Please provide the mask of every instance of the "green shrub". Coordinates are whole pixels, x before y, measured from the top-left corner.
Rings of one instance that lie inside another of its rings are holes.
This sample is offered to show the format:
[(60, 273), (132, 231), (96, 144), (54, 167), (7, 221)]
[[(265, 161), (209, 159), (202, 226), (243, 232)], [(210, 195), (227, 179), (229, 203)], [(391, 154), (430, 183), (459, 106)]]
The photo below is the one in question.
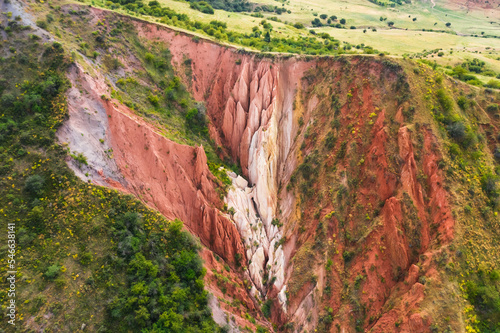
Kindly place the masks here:
[(16, 98), (13, 94), (9, 93), (4, 93), (6, 94), (3, 94), (0, 101), (1, 101), (1, 105), (4, 107), (11, 107), (13, 106), (16, 99)]
[(345, 263), (348, 263), (354, 258), (355, 254), (353, 251), (349, 251), (345, 250), (342, 255)]
[(57, 288), (61, 289), (66, 286), (66, 279), (64, 277), (60, 276), (60, 277), (55, 278), (54, 282)]
[(447, 126), (447, 130), (448, 130), (450, 136), (454, 139), (459, 142), (462, 142), (465, 138), (466, 134), (466, 130), (465, 125), (461, 122), (456, 122)]
[(453, 101), (447, 94), (444, 89), (437, 89), (436, 94), (438, 101), (442, 108), (442, 109), (445, 113), (446, 114), (452, 111), (453, 107)]
[(499, 161), (500, 161), (500, 147), (496, 147), (494, 151), (494, 154), (493, 154), (496, 160)]
[(490, 104), (489, 104), (486, 109), (489, 112), (495, 112), (499, 110), (499, 105), (494, 103)]
[(347, 149), (347, 141), (343, 141), (339, 149), (336, 154), (336, 158), (339, 159), (343, 159), (345, 156)]
[(186, 126), (191, 130), (197, 132), (207, 133), (208, 130), (206, 126), (207, 122), (205, 114), (201, 112), (196, 108), (192, 108), (185, 114)]
[(46, 29), (47, 27), (48, 26), (46, 21), (42, 20), (37, 20), (36, 23), (37, 26), (43, 29)]
[(498, 181), (497, 177), (492, 174), (488, 173), (481, 177), (481, 182), (482, 188), (485, 193), (490, 199), (497, 198), (499, 194), (498, 193), (497, 185)]
[(34, 227), (41, 229), (40, 228), (44, 218), (44, 214), (45, 210), (42, 206), (34, 206), (28, 214), (28, 219)]
[(61, 272), (61, 266), (59, 266), (56, 264), (49, 266), (44, 274), (45, 277), (49, 280), (53, 280), (57, 277), (58, 277)]
[(494, 332), (500, 326), (500, 318), (497, 313), (500, 313), (500, 288), (498, 285), (497, 280), (495, 280), (496, 274), (493, 272), (493, 280), (491, 277), (492, 272), (490, 272), (488, 277), (480, 277), (476, 280), (469, 280), (465, 282), (465, 289), (467, 298), (471, 304), (473, 304), (479, 317), (483, 331), (488, 332)]
[(149, 102), (154, 106), (157, 107), (159, 106), (159, 97), (155, 95), (151, 94), (149, 94), (148, 97)]
[(273, 218), (271, 222), (271, 224), (279, 228), (283, 226), (283, 224), (278, 220), (280, 219), (274, 218)]
[[(108, 306), (109, 322), (116, 326), (114, 331), (123, 331), (132, 328), (136, 331), (146, 330), (182, 332), (197, 331), (202, 327), (207, 331), (217, 331), (215, 325), (207, 308), (207, 295), (203, 288), (203, 277), (205, 273), (201, 259), (197, 254), (199, 247), (193, 237), (183, 230), (182, 222), (178, 221), (171, 222), (163, 233), (150, 233), (148, 237), (150, 241), (146, 244), (144, 224), (137, 214), (128, 213), (118, 217), (119, 223), (115, 236), (118, 243), (129, 237), (137, 238), (139, 243), (138, 249), (143, 249), (147, 246), (148, 251), (139, 250), (126, 258), (127, 286), (121, 293), (110, 302)], [(146, 298), (150, 302), (143, 302)]]
[(267, 318), (270, 318), (271, 314), (272, 306), (272, 300), (269, 300), (269, 299), (265, 301), (262, 307), (262, 311), (263, 315)]
[(88, 165), (88, 162), (86, 156), (82, 153), (78, 152), (80, 153), (72, 154), (69, 155), (78, 163), (78, 167), (81, 168), (82, 165)]
[(123, 67), (123, 65), (118, 59), (113, 57), (108, 54), (107, 54), (103, 57), (102, 61), (105, 66), (108, 70), (116, 70), (121, 67)]
[(500, 89), (500, 81), (492, 79), (490, 80), (489, 80), (485, 86), (490, 88), (499, 89)]
[(316, 18), (315, 19), (311, 21), (312, 26), (315, 27), (319, 27), (323, 26), (323, 23), (319, 20), (321, 19)]
[(464, 96), (459, 96), (457, 100), (457, 102), (458, 106), (463, 110), (466, 110), (469, 106), (469, 100)]
[(214, 14), (214, 10), (210, 4), (204, 1), (199, 1), (201, 2), (191, 2), (190, 4), (190, 8), (194, 9), (206, 14)]
[(154, 55), (148, 52), (147, 52), (144, 57), (145, 57), (145, 61), (149, 63), (154, 63), (155, 57)]
[(18, 229), (17, 235), (18, 239), (18, 243), (22, 246), (28, 246), (35, 238), (35, 234), (29, 231), (27, 228), (22, 227)]
[(326, 148), (331, 149), (333, 149), (337, 141), (337, 139), (333, 132), (332, 131), (328, 133), (325, 139), (325, 144)]
[(79, 255), (79, 260), (82, 265), (86, 266), (90, 264), (91, 263), (93, 259), (93, 255), (89, 252), (84, 252)]
[(38, 197), (42, 195), (44, 186), (45, 180), (42, 176), (38, 175), (32, 175), (27, 178), (25, 183), (24, 190), (31, 195), (35, 197)]

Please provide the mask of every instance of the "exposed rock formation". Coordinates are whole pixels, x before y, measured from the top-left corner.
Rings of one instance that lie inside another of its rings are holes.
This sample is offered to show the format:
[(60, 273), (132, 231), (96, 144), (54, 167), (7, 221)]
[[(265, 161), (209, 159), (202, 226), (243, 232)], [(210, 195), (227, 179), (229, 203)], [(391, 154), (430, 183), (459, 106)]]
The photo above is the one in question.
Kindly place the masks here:
[[(344, 172), (350, 168), (360, 172), (357, 203), (363, 207), (378, 207), (376, 224), (358, 240), (341, 240), (341, 223), (355, 228), (354, 207), (346, 207), (350, 212), (343, 221), (329, 213), (335, 210), (333, 197), (325, 206), (298, 208), (299, 200), (309, 200), (285, 189), (300, 160), (319, 147), (326, 134), (307, 146), (304, 139), (307, 127), (323, 118), (314, 116), (333, 103), (327, 90), (302, 102), (303, 89), (314, 87), (314, 77), (310, 83), (301, 81), (307, 70), (323, 66), (325, 70), (341, 66), (332, 60), (264, 59), (204, 41), (195, 42), (187, 35), (134, 20), (141, 35), (151, 40), (158, 39), (169, 44), (174, 67), (182, 63), (187, 56), (191, 61), (192, 81), (185, 80), (196, 100), (206, 102), (210, 136), (242, 168), (242, 175), (231, 173), (232, 185), (224, 200), (232, 214), (221, 213), (223, 202), (216, 193), (213, 178), (208, 169), (203, 148), (180, 145), (165, 139), (154, 128), (118, 102), (101, 100), (99, 96), (108, 92), (105, 80), (98, 75), (94, 78), (75, 67), (70, 76), (73, 85), (83, 87), (91, 94), (83, 95), (73, 88), (69, 93), (70, 119), (58, 134), (61, 141), (69, 142), (70, 150), (85, 153), (89, 160), (90, 177), (94, 182), (128, 191), (156, 208), (169, 219), (178, 218), (212, 251), (234, 265), (239, 264), (247, 269), (245, 276), (252, 284), (232, 291), (248, 310), (259, 311), (255, 297), (274, 301), (271, 319), (280, 324), (294, 320), (297, 328), (314, 329), (320, 320), (319, 308), (331, 308), (336, 324), (347, 331), (351, 328), (352, 307), (343, 300), (342, 290), (359, 275), (363, 275), (363, 292), (358, 299), (367, 306), (362, 328), (377, 332), (390, 331), (401, 317), (401, 329), (422, 333), (430, 326), (429, 313), (416, 311), (423, 299), (426, 286), (418, 282), (422, 269), (415, 265), (423, 253), (427, 258), (421, 265), (428, 268), (433, 253), (430, 249), (434, 235), (429, 226), (434, 223), (444, 244), (452, 238), (454, 223), (438, 164), (439, 156), (432, 131), (426, 130), (418, 164), (411, 129), (404, 125), (402, 110), (374, 109), (375, 95), (385, 95), (394, 105), (394, 98), (384, 85), (344, 82), (355, 103), (345, 102), (337, 117), (342, 121), (336, 131), (339, 141), (331, 150), (322, 150), (322, 163), (330, 171), (341, 141), (352, 136), (352, 143), (361, 145), (361, 138), (357, 135), (373, 112), (376, 117), (364, 133), (368, 139), (362, 151), (363, 159), (352, 166), (343, 161), (339, 168)], [(325, 243), (336, 242), (336, 254), (314, 253), (321, 259), (305, 263), (314, 274), (291, 296), (287, 296), (294, 267), (291, 260), (307, 242), (313, 243), (319, 220), (329, 223)], [(412, 235), (404, 231), (409, 208), (416, 211), (419, 234)], [(379, 75), (384, 69), (380, 62), (368, 62), (366, 73), (352, 72), (361, 75)], [(348, 264), (342, 254), (359, 245), (360, 254)], [(219, 266), (211, 252), (203, 252), (207, 267), (215, 268)], [(323, 184), (314, 184), (317, 195), (334, 197)], [(397, 297), (401, 300), (390, 310), (385, 310), (388, 301)], [(348, 190), (350, 180), (345, 174), (339, 182)], [(328, 272), (323, 263), (330, 258), (335, 268)], [(427, 185), (417, 179), (422, 170), (427, 178)], [(215, 272), (208, 272), (207, 279), (215, 285)], [(84, 173), (74, 164), (75, 173), (86, 180)], [(323, 299), (327, 283), (332, 297)], [(306, 227), (299, 232), (298, 222), (306, 220)], [(231, 278), (240, 279), (243, 275), (231, 271)], [(395, 124), (393, 135), (389, 134), (389, 124)], [(339, 84), (328, 89), (339, 89), (341, 78)], [(331, 131), (329, 122), (324, 127)], [(396, 75), (387, 79), (396, 81)]]
[[(246, 245), (249, 274), (254, 285), (253, 294), (257, 291), (260, 296), (265, 296), (268, 291), (263, 281), (271, 281), (271, 289), (275, 289), (274, 296), (279, 295), (278, 299), (282, 309), (286, 311), (285, 280), (286, 259), (280, 241), (281, 235), (277, 227), (271, 223), (278, 215), (278, 191), (285, 169), (294, 168), (295, 156), (290, 156), (292, 139), (296, 133), (293, 123), (293, 100), (303, 72), (313, 64), (300, 62), (294, 59), (272, 62), (266, 59), (261, 60), (249, 55), (239, 55), (232, 50), (216, 47), (210, 43), (200, 42), (196, 45), (186, 36), (178, 35), (164, 29), (151, 29), (146, 25), (139, 25), (139, 30), (149, 39), (157, 38), (169, 42), (174, 64), (179, 63), (187, 56), (192, 59), (191, 68), (193, 73), (192, 90), (196, 98), (207, 103), (207, 113), (211, 120), (210, 133), (216, 143), (226, 148), (231, 157), (238, 162), (248, 182), (239, 176), (233, 174), (233, 187), (229, 192), (226, 200), (229, 207), (235, 210), (233, 218)], [(286, 176), (290, 176), (288, 170)]]
[[(71, 89), (68, 96), (70, 118), (57, 134), (60, 140), (68, 143), (71, 150), (85, 154), (89, 164), (88, 170), (90, 178), (96, 183), (118, 188), (134, 194), (157, 209), (169, 219), (181, 219), (192, 232), (197, 235), (206, 246), (230, 262), (234, 262), (237, 252), (243, 259), (245, 254), (242, 242), (237, 229), (228, 216), (223, 214), (216, 208), (222, 205), (215, 190), (213, 177), (208, 169), (205, 153), (202, 147), (192, 147), (175, 143), (158, 134), (153, 128), (125, 106), (111, 101), (102, 100), (99, 96), (107, 93), (107, 87), (99, 74), (96, 79), (84, 72), (78, 64), (71, 71), (70, 79), (74, 87), (81, 86), (89, 92), (85, 97), (76, 92), (77, 88)], [(75, 165), (71, 166), (80, 177), (86, 179), (85, 174)]]

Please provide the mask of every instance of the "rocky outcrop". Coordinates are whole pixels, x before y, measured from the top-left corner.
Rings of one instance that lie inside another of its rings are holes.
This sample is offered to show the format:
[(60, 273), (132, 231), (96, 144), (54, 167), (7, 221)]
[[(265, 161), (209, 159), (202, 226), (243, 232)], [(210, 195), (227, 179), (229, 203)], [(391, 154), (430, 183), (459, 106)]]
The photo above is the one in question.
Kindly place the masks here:
[[(212, 106), (210, 99), (208, 104), (209, 114), (213, 119), (223, 119), (221, 126), (217, 132), (219, 141), (228, 148), (231, 155), (235, 160), (239, 159), (243, 172), (248, 178), (248, 182), (239, 176), (233, 175), (233, 187), (229, 192), (227, 198), (228, 207), (235, 209), (234, 220), (246, 245), (250, 276), (259, 295), (265, 296), (271, 289), (286, 313), (285, 278), (286, 260), (280, 240), (282, 236), (278, 228), (279, 223), (278, 194), (279, 184), (291, 152), (290, 147), (294, 132), (292, 103), (298, 81), (305, 66), (290, 62), (278, 62), (273, 65), (266, 61), (256, 62), (253, 58), (242, 61), (239, 75), (224, 107), (218, 110)], [(269, 286), (265, 285), (265, 280), (269, 281)], [(289, 79), (292, 72), (293, 78)]]
[(450, 242), (453, 238), (453, 234), (455, 222), (452, 214), (450, 205), (448, 201), (448, 194), (443, 185), (443, 177), (442, 172), (438, 167), (438, 162), (440, 158), (440, 154), (437, 150), (437, 144), (436, 139), (430, 130), (426, 130), (424, 137), (425, 156), (424, 157), (424, 171), (427, 177), (427, 182), (429, 189), (429, 206), (431, 210), (432, 217), (432, 221), (437, 227), (440, 234), (440, 239), (445, 243)]
[(101, 185), (113, 184), (114, 187), (124, 190), (127, 186), (127, 182), (120, 172), (116, 162), (113, 158), (112, 147), (110, 140), (107, 108), (100, 96), (101, 93), (106, 92), (108, 88), (103, 77), (91, 78), (85, 74), (81, 66), (77, 64), (69, 70), (68, 77), (72, 86), (68, 89), (67, 96), (69, 117), (57, 131), (57, 136), (60, 142), (67, 144), (70, 152), (83, 154), (87, 159), (91, 167), (82, 169), (75, 160), (68, 159), (69, 165), (76, 175), (85, 180), (90, 179), (95, 183)]
[(425, 205), (422, 187), (417, 178), (418, 169), (417, 168), (413, 151), (413, 145), (411, 139), (411, 134), (407, 126), (402, 126), (398, 132), (398, 141), (400, 156), (404, 163), (401, 172), (401, 176), (402, 190), (406, 192), (409, 195), (418, 211), (418, 217), (422, 222), (420, 231), (422, 236), (420, 242), (422, 250), (425, 251), (429, 244), (429, 231), (427, 218), (425, 210)]
[[(246, 54), (205, 41), (193, 41), (190, 36), (134, 20), (141, 37), (168, 42), (174, 67), (181, 68), (186, 58), (190, 59), (192, 80), (179, 70), (194, 97), (206, 103), (210, 136), (226, 155), (241, 166), (242, 174), (228, 173), (233, 184), (222, 201), (215, 190), (216, 181), (209, 171), (203, 147), (190, 147), (167, 140), (150, 125), (118, 102), (101, 100), (99, 96), (108, 94), (105, 80), (98, 75), (92, 77), (76, 66), (70, 76), (73, 85), (85, 88), (91, 95), (81, 94), (76, 88), (69, 92), (70, 118), (58, 134), (61, 141), (69, 142), (70, 150), (87, 154), (90, 168), (83, 173), (75, 164), (73, 168), (83, 179), (87, 171), (94, 182), (130, 192), (157, 209), (169, 219), (180, 218), (210, 251), (203, 254), (207, 266), (214, 270), (207, 273), (208, 284), (216, 295), (218, 263), (214, 252), (235, 268), (240, 264), (245, 273), (230, 270), (231, 279), (250, 282), (231, 286), (230, 293), (250, 311), (259, 312), (259, 300), (273, 300), (271, 320), (280, 324), (291, 321), (308, 330), (315, 329), (321, 317), (319, 312), (325, 307), (335, 314), (334, 324), (348, 331), (352, 326), (352, 306), (344, 301), (343, 287), (355, 284), (355, 278), (362, 275), (359, 302), (366, 305), (362, 327), (376, 332), (390, 331), (401, 317), (401, 328), (408, 331), (423, 332), (430, 326), (429, 314), (416, 311), (423, 299), (426, 286), (418, 282), (422, 270), (415, 265), (423, 254), (432, 258), (429, 248), (434, 236), (428, 225), (435, 223), (441, 241), (447, 242), (452, 238), (454, 223), (438, 164), (439, 158), (432, 132), (426, 130), (422, 151), (415, 152), (413, 131), (405, 125), (402, 111), (389, 110), (395, 102), (388, 84), (344, 81), (341, 73), (329, 92), (349, 84), (343, 93), (354, 100), (344, 101), (336, 116), (340, 126), (333, 130), (328, 113), (334, 102), (327, 90), (302, 102), (302, 89), (319, 87), (310, 76), (302, 82), (306, 70), (323, 67), (324, 73), (346, 61), (316, 60), (308, 62), (295, 59), (268, 59)], [(335, 172), (344, 172), (340, 182), (346, 190), (357, 189), (357, 201), (345, 205), (346, 214), (342, 219), (327, 213), (337, 211), (335, 195), (331, 190), (336, 184), (314, 184), (314, 195), (330, 198), (316, 207), (298, 207), (299, 200), (309, 200), (285, 189), (300, 160), (316, 149), (321, 149), (321, 163), (327, 171), (316, 183), (332, 181)], [(293, 296), (287, 295), (294, 266), (289, 261), (306, 242), (312, 243), (320, 221), (328, 226), (324, 243), (335, 243), (336, 252), (315, 254), (318, 262), (307, 263), (314, 273)], [(327, 130), (314, 142), (305, 143), (306, 128), (316, 121), (323, 122)], [(334, 156), (343, 140), (350, 140), (346, 151), (360, 147), (356, 159), (338, 161)], [(379, 75), (384, 69), (380, 62), (369, 60), (366, 73), (351, 71), (357, 75)], [(333, 131), (339, 142), (327, 151), (322, 143), (327, 131)], [(366, 232), (355, 240), (347, 239), (347, 228), (365, 228)], [(376, 94), (388, 96), (387, 108), (374, 108)], [(385, 309), (388, 301), (398, 299), (397, 304), (390, 310)], [(323, 261), (329, 260), (335, 268), (327, 272)], [(327, 281), (332, 294), (330, 298), (324, 298)], [(299, 235), (299, 219), (303, 220), (304, 235)], [(348, 264), (345, 258), (355, 252), (357, 256)], [(422, 170), (427, 179), (426, 184), (419, 180)], [(221, 211), (226, 202), (230, 215)], [(227, 318), (218, 311), (220, 322)], [(369, 138), (364, 143), (359, 132)], [(348, 65), (356, 66), (357, 58)], [(395, 76), (381, 79), (396, 80)], [(363, 212), (360, 218), (355, 209)], [(422, 265), (430, 265), (428, 258)], [(326, 177), (332, 169), (332, 178)]]
[(206, 102), (211, 136), (218, 145), (225, 148), (229, 156), (242, 167), (242, 175), (231, 175), (233, 186), (228, 193), (226, 200), (229, 208), (234, 210), (233, 219), (237, 226), (246, 248), (248, 270), (253, 286), (251, 294), (264, 297), (271, 288), (283, 310), (286, 311), (285, 276), (286, 259), (280, 241), (282, 236), (277, 226), (271, 222), (279, 215), (278, 202), (278, 190), (283, 177), (288, 177), (296, 162), (290, 148), (297, 129), (294, 125), (293, 106), (296, 90), (304, 71), (312, 66), (312, 63), (301, 62), (294, 59), (272, 61), (268, 59), (257, 59), (255, 55), (239, 54), (233, 50), (217, 47), (208, 42), (193, 43), (189, 37), (174, 33), (165, 29), (151, 29), (146, 25), (139, 25), (139, 29), (144, 36), (150, 39), (158, 39), (169, 42), (173, 65), (181, 63), (185, 57), (191, 58), (192, 81), (188, 82), (195, 98)]
[[(239, 233), (230, 217), (220, 212), (222, 204), (215, 189), (215, 180), (208, 169), (205, 153), (202, 147), (194, 147), (178, 144), (167, 139), (125, 106), (114, 101), (103, 100), (99, 96), (108, 93), (104, 78), (97, 74), (97, 79), (83, 72), (80, 66), (76, 65), (69, 76), (73, 86), (68, 95), (69, 119), (59, 131), (58, 136), (61, 141), (69, 143), (70, 150), (85, 154), (89, 165), (83, 170), (71, 163), (72, 167), (81, 178), (88, 179), (83, 173), (88, 173), (90, 179), (96, 183), (120, 189), (134, 194), (159, 211), (169, 219), (181, 219), (189, 230), (200, 238), (203, 244), (233, 264), (238, 253), (241, 259), (245, 257), (245, 251)], [(77, 90), (80, 86), (90, 93), (84, 98)]]

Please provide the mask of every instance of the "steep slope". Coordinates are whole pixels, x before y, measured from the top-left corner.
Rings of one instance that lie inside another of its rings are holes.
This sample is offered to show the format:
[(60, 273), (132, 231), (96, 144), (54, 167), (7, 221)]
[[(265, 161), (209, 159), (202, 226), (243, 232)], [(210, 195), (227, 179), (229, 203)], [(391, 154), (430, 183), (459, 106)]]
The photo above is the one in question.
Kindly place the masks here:
[[(269, 208), (275, 225), (284, 225), (287, 253), (284, 257), (285, 267), (289, 267), (284, 286), (275, 274), (273, 261), (267, 266), (277, 291), (289, 291), (280, 295), (272, 308), (274, 320), (296, 322), (295, 330), (333, 327), (331, 321), (338, 327), (386, 331), (398, 326), (403, 330), (424, 331), (451, 312), (455, 329), (464, 329), (460, 306), (445, 304), (446, 310), (437, 316), (430, 310), (418, 310), (424, 303), (424, 289), (435, 289), (423, 284), (428, 279), (434, 280), (450, 299), (457, 299), (457, 285), (446, 285), (446, 278), (436, 265), (446, 265), (446, 259), (453, 251), (455, 221), (442, 167), (446, 153), (438, 128), (443, 127), (439, 112), (451, 119), (443, 121), (454, 138), (450, 126), (460, 121), (460, 117), (450, 115), (443, 103), (442, 91), (449, 87), (439, 75), (429, 73), (425, 66), (413, 68), (411, 63), (405, 63), (404, 67), (391, 61), (362, 58), (342, 59), (335, 61), (324, 60), (296, 64), (294, 60), (279, 59), (272, 64), (254, 67), (241, 56), (234, 62), (239, 74), (217, 67), (213, 86), (203, 89), (204, 62), (193, 60), (193, 90), (207, 98), (208, 113), (214, 127), (211, 134), (241, 166), (245, 176), (247, 168), (250, 190), (244, 183), (236, 183), (234, 193), (246, 189), (247, 195), (256, 200), (257, 213), (262, 206)], [(269, 178), (266, 196), (278, 194), (278, 204), (262, 205), (253, 192), (259, 189), (259, 180)], [(236, 222), (240, 218), (250, 221), (257, 215), (242, 199), (234, 205)], [(180, 50), (192, 59), (198, 59), (196, 54), (175, 40), (157, 31), (156, 36), (169, 40), (173, 56)], [(269, 109), (278, 121), (280, 147), (273, 150), (273, 124), (267, 127)], [(262, 152), (267, 163), (260, 166), (262, 178), (252, 173), (252, 165)], [(299, 177), (302, 182), (299, 193), (289, 193), (289, 179)], [(260, 145), (260, 132), (252, 130), (259, 121), (271, 139)], [(426, 93), (420, 86), (428, 86), (427, 96), (437, 96), (438, 105), (424, 104), (422, 98)], [(235, 59), (227, 57), (227, 50), (217, 63), (226, 65)], [(247, 257), (253, 259), (260, 249), (250, 248)], [(319, 265), (311, 271), (311, 261), (326, 264), (326, 270)], [(303, 161), (293, 176), (297, 159)], [(317, 258), (316, 251), (326, 253), (325, 258)], [(222, 102), (219, 81), (224, 83)], [(322, 164), (335, 168), (331, 171), (323, 169)], [(277, 103), (267, 103), (269, 94)], [(256, 236), (261, 244), (266, 244), (266, 239)], [(325, 152), (325, 157), (318, 156), (318, 149)], [(255, 239), (255, 233), (242, 238)], [(309, 275), (310, 281), (304, 281), (302, 275)], [(329, 201), (335, 192), (338, 200)], [(328, 311), (320, 311), (322, 302)], [(312, 66), (302, 81), (302, 74)], [(288, 305), (283, 307), (286, 296)]]
[[(293, 178), (292, 186), (296, 187), (299, 216), (296, 228), (306, 228), (303, 236), (296, 230), (298, 254), (305, 248), (309, 248), (309, 256), (326, 266), (319, 266), (317, 277), (310, 275), (310, 279), (324, 279), (315, 285), (304, 279), (300, 261), (296, 263), (291, 278), (294, 288), (290, 291), (299, 297), (294, 306), (299, 313), (309, 314), (323, 301), (333, 310), (332, 314), (320, 312), (312, 322), (327, 327), (329, 320), (342, 327), (347, 322), (359, 329), (368, 327), (375, 331), (385, 331), (401, 318), (402, 330), (422, 320), (416, 312), (409, 321), (409, 311), (415, 311), (423, 297), (423, 286), (417, 282), (419, 268), (412, 265), (419, 261), (418, 256), (428, 250), (430, 239), (434, 238), (429, 230), (421, 185), (417, 179), (418, 168), (415, 161), (410, 131), (403, 123), (402, 109), (410, 107), (402, 103), (409, 98), (409, 88), (401, 66), (387, 62), (364, 59), (347, 59), (337, 63), (325, 64), (307, 75), (313, 81), (303, 98), (317, 102), (304, 111), (303, 143), (300, 150), (304, 158)], [(403, 298), (394, 304), (391, 311), (383, 310), (389, 298)], [(440, 228), (450, 228), (443, 221), (439, 221)], [(432, 188), (437, 182), (429, 173), (428, 178), (433, 180)], [(308, 302), (301, 301), (304, 295), (312, 300)], [(449, 215), (449, 209), (445, 204), (443, 208)], [(313, 190), (320, 195), (311, 196)], [(435, 193), (425, 193), (430, 197)], [(430, 153), (423, 150), (422, 155)], [(404, 306), (403, 300), (410, 305)]]
[[(110, 101), (102, 100), (100, 96), (109, 92), (103, 78), (98, 75), (97, 79), (85, 74), (80, 66), (76, 65), (70, 72), (69, 78), (73, 86), (85, 89), (90, 94), (74, 96), (74, 90), (69, 93), (69, 109), (70, 121), (65, 123), (58, 133), (59, 139), (63, 142), (68, 142), (71, 151), (79, 151), (86, 154), (93, 174), (92, 179), (99, 184), (115, 187), (132, 193), (146, 201), (170, 219), (178, 218), (187, 222), (187, 227), (215, 252), (232, 262), (237, 254), (243, 255), (243, 249), (239, 235), (227, 218), (219, 214), (212, 204), (221, 208), (221, 203), (215, 190), (215, 179), (208, 169), (206, 156), (202, 146), (198, 148), (182, 145), (166, 140), (141, 118), (134, 115), (130, 109)], [(73, 120), (80, 115), (85, 113), (85, 107), (93, 101), (98, 101), (97, 107), (92, 108), (99, 111), (86, 120), (86, 129), (73, 125)], [(100, 128), (99, 133), (86, 133), (89, 139), (73, 138), (66, 134), (95, 129)], [(110, 150), (114, 153), (112, 159), (104, 152)], [(73, 165), (75, 172), (83, 174), (78, 166)], [(90, 145), (87, 140), (103, 141)], [(114, 174), (120, 175), (117, 179), (113, 179)], [(176, 181), (168, 181), (170, 176)], [(81, 146), (87, 147), (82, 151)]]
[[(71, 68), (69, 78), (74, 88), (68, 93), (70, 118), (57, 134), (62, 142), (67, 142), (71, 151), (87, 155), (87, 167), (69, 161), (80, 178), (134, 194), (169, 218), (180, 218), (208, 249), (204, 253), (211, 290), (221, 297), (229, 291), (230, 301), (222, 307), (235, 315), (240, 326), (256, 323), (246, 312), (259, 319), (259, 323), (272, 329), (265, 316), (280, 329), (291, 331), (423, 331), (448, 328), (463, 332), (467, 324), (478, 328), (464, 298), (477, 307), (473, 310), (489, 319), (484, 325), (499, 325), (491, 314), (495, 298), (486, 301), (483, 289), (473, 289), (469, 282), (481, 283), (498, 294), (498, 280), (474, 275), (468, 280), (460, 276), (463, 272), (480, 273), (468, 262), (476, 255), (465, 231), (474, 221), (493, 233), (498, 221), (496, 213), (496, 179), (492, 174), (496, 127), (490, 130), (488, 150), (479, 125), (498, 122), (483, 109), (499, 102), (494, 92), (478, 91), (437, 75), (428, 67), (411, 61), (369, 57), (311, 58), (266, 57), (234, 50), (134, 19), (118, 17), (147, 41), (168, 46), (171, 65), (196, 100), (205, 102), (209, 133), (219, 155), (240, 165), (241, 175), (221, 169), (211, 171), (229, 178), (232, 184), (226, 191), (209, 170), (204, 149), (175, 143), (164, 137), (162, 121), (157, 122), (123, 104), (116, 92), (120, 79), (133, 76), (138, 61), (133, 54), (119, 50), (121, 65), (103, 76), (87, 55)], [(119, 25), (113, 13), (89, 8), (87, 22), (101, 28), (105, 36)], [(473, 240), (490, 251), (488, 265), (480, 269), (488, 276), (494, 276), (499, 263), (493, 256), (495, 235)], [(478, 195), (473, 200), (462, 196), (461, 176), (472, 178)], [(477, 207), (492, 207), (481, 215), (468, 208), (469, 217), (461, 214), (465, 202)], [(98, 45), (94, 48), (104, 54), (118, 50)], [(451, 170), (456, 160), (461, 169)], [(218, 259), (218, 255), (228, 264), (227, 269)]]
[[(6, 231), (2, 237), (2, 260), (10, 260), (1, 269), (3, 291), (0, 296), (4, 305), (0, 327), (1, 332), (19, 331), (98, 332), (136, 331), (167, 330), (199, 332), (219, 332), (223, 329), (214, 322), (203, 280), (206, 274), (199, 252), (200, 246), (195, 237), (182, 230), (182, 221), (170, 221), (132, 196), (79, 180), (65, 162), (71, 155), (84, 167), (86, 160), (83, 155), (69, 154), (65, 148), (57, 143), (56, 132), (68, 115), (67, 95), (76, 101), (85, 90), (69, 89), (73, 72), (69, 72), (73, 62), (69, 53), (58, 42), (39, 43), (45, 33), (27, 28), (28, 22), (16, 19), (10, 21), (0, 51), (5, 56), (0, 62), (0, 97), (2, 112), (0, 119), (0, 223)], [(98, 129), (99, 122), (92, 119), (100, 116), (95, 108), (101, 105), (99, 96), (95, 100), (82, 98), (81, 114), (74, 115), (66, 128), (77, 130), (80, 137), (88, 122), (91, 135), (102, 135), (103, 128)], [(6, 28), (5, 21), (2, 16), (1, 25)]]

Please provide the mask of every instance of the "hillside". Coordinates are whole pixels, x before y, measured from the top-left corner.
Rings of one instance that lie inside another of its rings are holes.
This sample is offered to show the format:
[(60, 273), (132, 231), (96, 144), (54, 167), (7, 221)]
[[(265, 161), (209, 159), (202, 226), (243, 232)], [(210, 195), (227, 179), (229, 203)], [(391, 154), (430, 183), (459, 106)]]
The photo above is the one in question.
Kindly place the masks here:
[[(486, 83), (500, 73), (499, 46), (500, 14), (498, 1), (481, 2), (440, 0), (436, 1), (360, 0), (346, 2), (338, 1), (287, 1), (265, 0), (255, 3), (251, 1), (235, 1), (234, 4), (247, 4), (236, 8), (228, 2), (212, 0), (201, 8), (197, 1), (183, 1), (163, 0), (142, 5), (133, 1), (87, 1), (93, 5), (176, 27), (235, 46), (277, 52), (305, 53), (309, 54), (368, 53), (376, 54), (383, 52), (394, 55), (431, 60), (441, 66), (455, 66), (465, 61), (477, 58), (486, 63), (488, 69), (497, 74), (478, 75), (479, 82)], [(323, 38), (330, 35), (333, 48), (320, 50), (319, 45), (310, 45), (311, 38), (318, 37)], [(213, 31), (202, 26), (214, 21), (224, 22), (225, 29), (215, 26)], [(266, 31), (270, 32), (271, 46), (254, 37), (264, 36)], [(202, 10), (212, 5), (214, 9), (207, 12)], [(287, 47), (298, 43), (298, 47)], [(290, 40), (283, 44), (284, 39)]]
[[(4, 227), (16, 224), (17, 329), (21, 331), (164, 332), (492, 332), (500, 330), (500, 258), (498, 204), (500, 93), (493, 83), (472, 85), (475, 67), (492, 70), (473, 61), (450, 69), (413, 57), (393, 57), (367, 47), (349, 49), (333, 34), (310, 40), (276, 40), (274, 29), (267, 42), (264, 24), (257, 42), (243, 49), (229, 44), (246, 43), (246, 37), (217, 21), (189, 32), (197, 23), (161, 15), (164, 25), (150, 22), (151, 15), (135, 17), (87, 5), (62, 1), (25, 3), (13, 1), (2, 4), (0, 156), (0, 211)], [(9, 301), (7, 280), (2, 284), (2, 305)], [(210, 28), (218, 31), (228, 39), (208, 37)], [(267, 44), (267, 53), (256, 52), (253, 46)], [(8, 260), (8, 246), (2, 246), (2, 260)], [(12, 330), (4, 316), (0, 328)]]

